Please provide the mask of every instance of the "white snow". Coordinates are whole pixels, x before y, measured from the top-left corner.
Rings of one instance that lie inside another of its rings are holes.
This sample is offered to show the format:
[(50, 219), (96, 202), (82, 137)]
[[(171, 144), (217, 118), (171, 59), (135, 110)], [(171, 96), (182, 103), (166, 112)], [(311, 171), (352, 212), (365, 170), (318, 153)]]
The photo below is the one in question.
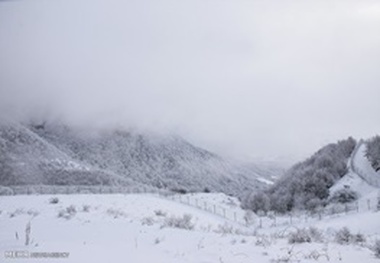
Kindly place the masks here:
[(258, 177), (257, 180), (264, 183), (269, 185), (273, 185), (274, 183), (274, 182), (264, 178), (260, 177)]
[(357, 174), (358, 175), (369, 184), (376, 187), (380, 188), (380, 174), (375, 171), (368, 160), (365, 155), (366, 153), (366, 146), (364, 142), (360, 140), (357, 147), (354, 152), (350, 162), (350, 170)]
[[(278, 217), (277, 227), (270, 227), (270, 219), (263, 217), (262, 228), (258, 228), (259, 222), (257, 216), (253, 225), (249, 227), (243, 226), (242, 216), (246, 213), (240, 209), (238, 200), (222, 194), (208, 194), (204, 193), (170, 197), (166, 198), (149, 194), (111, 195), (5, 196), (0, 198), (0, 262), (7, 262), (128, 262), (241, 262), (367, 262), (378, 262), (369, 247), (380, 234), (380, 212), (369, 211), (325, 218), (323, 220), (295, 218), (293, 225), (285, 223), (287, 217)], [(321, 229), (325, 236), (325, 242), (289, 245), (284, 234), (295, 229), (309, 226), (315, 226)], [(365, 245), (340, 245), (334, 242), (329, 235), (343, 226), (347, 226), (354, 232), (361, 232), (368, 237)], [(5, 251), (49, 252), (70, 252), (69, 257), (64, 259), (35, 259), (29, 258), (19, 259), (5, 258)], [(193, 230), (163, 227), (168, 217), (185, 215), (190, 213), (194, 226)], [(58, 217), (59, 212), (71, 206), (75, 206), (77, 213), (69, 219)], [(31, 244), (25, 246), (25, 229), (28, 222), (31, 222)], [(48, 201), (53, 197), (57, 197), (60, 201), (54, 205)], [(224, 218), (223, 209), (227, 210), (227, 219)], [(236, 221), (232, 216), (237, 213)], [(206, 202), (206, 212), (203, 207)]]

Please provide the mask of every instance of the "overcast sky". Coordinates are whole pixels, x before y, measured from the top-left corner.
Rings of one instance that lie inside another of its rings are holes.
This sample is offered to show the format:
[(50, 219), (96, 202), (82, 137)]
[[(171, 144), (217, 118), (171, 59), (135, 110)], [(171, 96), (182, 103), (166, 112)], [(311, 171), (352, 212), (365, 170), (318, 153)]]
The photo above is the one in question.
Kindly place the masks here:
[(27, 113), (36, 116), (57, 117), (75, 122), (98, 125), (116, 125), (176, 133), (203, 147), (237, 158), (298, 160), (309, 155), (325, 144), (350, 136), (366, 138), (380, 133), (380, 1), (320, 0), (316, 1), (232, 0), (26, 0), (11, 1), (0, 1), (0, 109), (3, 114), (13, 116)]

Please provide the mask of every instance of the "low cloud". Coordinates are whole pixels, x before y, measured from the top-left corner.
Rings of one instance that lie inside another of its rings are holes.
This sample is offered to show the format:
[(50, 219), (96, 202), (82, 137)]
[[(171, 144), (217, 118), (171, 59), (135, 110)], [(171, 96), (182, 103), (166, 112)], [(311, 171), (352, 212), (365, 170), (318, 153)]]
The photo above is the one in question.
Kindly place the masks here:
[(57, 118), (78, 123), (133, 127), (180, 134), (202, 146), (233, 156), (265, 159), (283, 157), (293, 160), (307, 156), (323, 144), (352, 135), (356, 137), (369, 137), (379, 132), (380, 92), (379, 86), (380, 50), (380, 4), (375, 1), (317, 1), (313, 2), (291, 1), (243, 1), (189, 0), (139, 1), (39, 0), (35, 1), (0, 1), (0, 109), (3, 115), (24, 117)]

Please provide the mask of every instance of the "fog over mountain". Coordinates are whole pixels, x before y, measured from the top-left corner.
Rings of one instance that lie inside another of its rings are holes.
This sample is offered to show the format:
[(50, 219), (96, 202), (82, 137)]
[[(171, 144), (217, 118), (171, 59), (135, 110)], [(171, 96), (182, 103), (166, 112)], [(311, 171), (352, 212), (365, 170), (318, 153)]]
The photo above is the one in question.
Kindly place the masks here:
[(323, 0), (319, 1), (245, 1), (187, 0), (183, 1), (59, 0), (55, 1), (41, 0), (22, 1), (0, 1), (0, 113), (9, 117), (21, 119), (57, 119), (93, 127), (125, 127), (179, 135), (198, 145), (223, 155), (243, 159), (283, 160), (289, 163), (301, 160), (326, 143), (350, 136), (357, 138), (370, 138), (380, 130), (378, 119), (380, 90), (378, 86), (380, 62), (380, 5), (378, 1)]
[(242, 196), (246, 193), (265, 188), (282, 174), (282, 170), (273, 166), (269, 168), (252, 164), (248, 166), (228, 161), (215, 154), (191, 144), (178, 136), (162, 135), (123, 130), (105, 130), (96, 132), (86, 129), (80, 129), (59, 123), (29, 124), (22, 124), (3, 120), (0, 124), (0, 181), (3, 186), (26, 186), (30, 185), (63, 186), (113, 186), (141, 188), (146, 187), (184, 192), (195, 191), (199, 192), (204, 191), (222, 192), (236, 196)]

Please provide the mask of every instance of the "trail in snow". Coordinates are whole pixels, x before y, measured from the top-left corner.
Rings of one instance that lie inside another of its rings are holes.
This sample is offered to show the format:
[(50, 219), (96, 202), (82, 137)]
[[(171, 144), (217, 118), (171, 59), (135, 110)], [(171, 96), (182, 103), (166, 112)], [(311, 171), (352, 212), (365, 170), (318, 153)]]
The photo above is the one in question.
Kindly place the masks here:
[(375, 187), (380, 188), (380, 174), (375, 171), (368, 160), (365, 155), (366, 151), (366, 146), (362, 139), (360, 140), (357, 145), (352, 155), (350, 162), (349, 161), (350, 170), (356, 174), (369, 184)]

